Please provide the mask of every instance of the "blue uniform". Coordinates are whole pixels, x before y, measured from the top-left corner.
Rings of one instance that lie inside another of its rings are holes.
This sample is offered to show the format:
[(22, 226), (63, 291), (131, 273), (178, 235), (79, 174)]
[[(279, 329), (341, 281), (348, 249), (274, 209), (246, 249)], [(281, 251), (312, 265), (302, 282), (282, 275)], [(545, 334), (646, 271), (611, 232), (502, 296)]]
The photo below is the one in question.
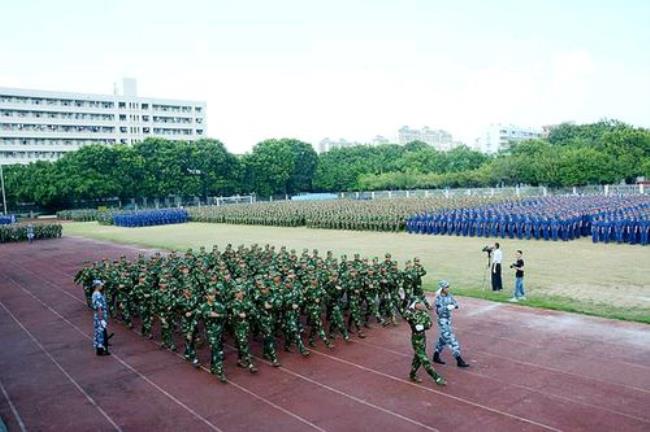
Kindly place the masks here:
[(93, 317), (93, 325), (94, 329), (93, 346), (94, 349), (102, 348), (106, 348), (105, 331), (102, 321), (108, 322), (109, 312), (105, 296), (100, 291), (96, 291), (92, 293), (91, 301), (92, 309), (94, 310)]
[(452, 351), (454, 357), (458, 357), (461, 355), (459, 343), (453, 332), (450, 306), (453, 308), (457, 308), (458, 304), (451, 294), (445, 295), (438, 295), (435, 300), (434, 306), (437, 314), (438, 315), (437, 322), (439, 330), (439, 337), (434, 351), (441, 354), (445, 346), (449, 346)]

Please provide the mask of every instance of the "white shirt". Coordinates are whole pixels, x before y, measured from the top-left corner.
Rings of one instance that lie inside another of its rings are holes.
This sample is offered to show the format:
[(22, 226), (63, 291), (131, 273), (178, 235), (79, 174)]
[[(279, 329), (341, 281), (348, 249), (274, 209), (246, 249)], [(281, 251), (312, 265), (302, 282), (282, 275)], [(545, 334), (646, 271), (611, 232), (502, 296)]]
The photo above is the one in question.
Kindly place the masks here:
[(492, 254), (492, 263), (495, 264), (501, 264), (502, 262), (502, 251), (499, 249), (495, 249), (493, 253)]

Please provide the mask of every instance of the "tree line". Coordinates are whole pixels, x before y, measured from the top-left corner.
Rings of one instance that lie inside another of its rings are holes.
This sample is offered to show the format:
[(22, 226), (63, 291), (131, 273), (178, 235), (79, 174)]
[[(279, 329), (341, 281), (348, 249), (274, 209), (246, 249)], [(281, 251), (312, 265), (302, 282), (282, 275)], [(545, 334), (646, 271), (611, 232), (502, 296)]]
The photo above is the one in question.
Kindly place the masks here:
[(173, 195), (205, 197), (255, 193), (259, 196), (305, 192), (458, 187), (478, 187), (524, 184), (554, 187), (625, 182), (632, 183), (639, 176), (650, 176), (650, 130), (636, 127), (614, 120), (604, 120), (596, 123), (580, 125), (565, 123), (552, 129), (547, 138), (530, 140), (508, 145), (496, 155), (488, 156), (464, 146), (447, 151), (440, 151), (422, 142), (414, 142), (404, 145), (388, 144), (377, 146), (362, 145), (337, 149), (318, 155), (310, 144), (296, 139), (271, 139), (260, 142), (246, 155), (233, 155), (219, 140), (207, 139), (191, 142), (176, 142), (158, 138), (150, 138), (133, 145), (90, 145), (66, 154), (55, 162), (40, 162), (5, 167), (5, 180), (9, 207), (26, 202), (50, 209), (71, 208), (77, 201), (117, 197), (125, 201), (131, 198), (162, 198)]

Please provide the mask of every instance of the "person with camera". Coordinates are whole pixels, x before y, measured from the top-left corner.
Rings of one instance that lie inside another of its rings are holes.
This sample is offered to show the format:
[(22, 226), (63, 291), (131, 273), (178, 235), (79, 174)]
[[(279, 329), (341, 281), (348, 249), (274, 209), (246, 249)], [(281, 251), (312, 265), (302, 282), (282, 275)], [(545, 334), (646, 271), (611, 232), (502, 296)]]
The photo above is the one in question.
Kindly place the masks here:
[(515, 256), (516, 262), (510, 265), (510, 268), (515, 270), (515, 288), (514, 295), (512, 299), (509, 300), (512, 302), (517, 302), (520, 300), (525, 300), (524, 281), (524, 266), (523, 253), (521, 250), (517, 250)]
[(502, 257), (502, 252), (500, 249), (500, 244), (496, 242), (493, 249), (491, 253), (491, 275), (492, 291), (500, 291), (503, 289), (502, 282), (502, 272), (501, 268), (503, 256)]

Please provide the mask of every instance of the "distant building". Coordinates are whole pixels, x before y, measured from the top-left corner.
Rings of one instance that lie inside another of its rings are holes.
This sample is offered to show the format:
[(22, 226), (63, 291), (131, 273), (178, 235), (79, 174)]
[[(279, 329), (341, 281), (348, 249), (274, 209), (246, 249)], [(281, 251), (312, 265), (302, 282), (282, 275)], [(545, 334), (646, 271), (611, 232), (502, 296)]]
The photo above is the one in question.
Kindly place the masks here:
[(318, 153), (324, 153), (336, 148), (343, 148), (350, 147), (363, 144), (358, 142), (348, 141), (345, 139), (341, 138), (337, 140), (333, 140), (329, 138), (325, 138), (319, 142), (318, 147)]
[(447, 131), (440, 129), (432, 129), (426, 126), (421, 129), (414, 129), (407, 126), (404, 126), (398, 130), (398, 140), (401, 145), (407, 144), (414, 141), (420, 141), (432, 146), (439, 150), (446, 151), (460, 144), (454, 141), (452, 135)]
[(512, 125), (496, 124), (491, 124), (475, 141), (474, 147), (477, 150), (487, 154), (491, 154), (496, 153), (506, 145), (512, 142), (518, 142), (531, 139), (539, 138), (542, 136), (542, 132), (538, 130), (530, 128), (524, 128)]
[(377, 145), (390, 144), (391, 142), (389, 139), (380, 135), (376, 135), (372, 140), (371, 144), (373, 145)]
[(206, 103), (201, 101), (162, 99), (141, 97), (137, 96), (137, 85), (135, 79), (124, 79), (120, 90), (115, 86), (114, 95), (103, 95), (8, 88), (0, 88), (0, 164), (24, 164), (40, 160), (56, 160), (67, 152), (74, 151), (85, 145), (96, 143), (105, 144), (132, 144), (143, 140), (148, 137), (161, 137), (172, 140), (196, 140), (206, 136)]

